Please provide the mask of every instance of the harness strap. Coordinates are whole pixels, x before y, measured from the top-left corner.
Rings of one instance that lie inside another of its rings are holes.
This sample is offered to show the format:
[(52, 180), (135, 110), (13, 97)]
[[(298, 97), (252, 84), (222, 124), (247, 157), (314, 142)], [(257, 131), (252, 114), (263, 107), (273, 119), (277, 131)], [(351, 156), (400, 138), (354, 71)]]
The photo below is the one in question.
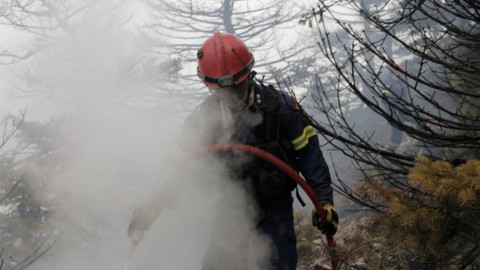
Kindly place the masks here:
[(302, 207), (305, 207), (306, 205), (306, 204), (302, 198), (298, 190), (298, 185), (296, 188), (296, 196), (298, 200)]
[[(295, 146), (291, 144), (291, 142), (285, 139), (283, 141), (280, 137), (280, 118), (278, 115), (278, 111), (279, 103), (278, 96), (273, 96), (278, 92), (272, 87), (274, 86), (268, 85), (270, 89), (266, 89), (265, 111), (264, 116), (263, 137), (261, 137), (263, 140), (268, 141), (274, 140), (278, 142), (290, 164), (292, 166), (295, 168), (298, 166), (294, 163), (296, 159), (293, 154)], [(298, 186), (296, 186), (296, 197), (300, 204), (305, 208), (306, 204), (302, 198), (298, 190)], [(262, 87), (266, 88), (265, 87), (262, 83)]]

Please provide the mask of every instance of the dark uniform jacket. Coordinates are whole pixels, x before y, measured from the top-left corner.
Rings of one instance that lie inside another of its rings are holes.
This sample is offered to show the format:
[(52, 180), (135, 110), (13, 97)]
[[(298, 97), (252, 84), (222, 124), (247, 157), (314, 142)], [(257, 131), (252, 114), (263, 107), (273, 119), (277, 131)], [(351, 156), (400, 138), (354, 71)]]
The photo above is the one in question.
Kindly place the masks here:
[[(196, 137), (195, 143), (186, 146), (187, 149), (218, 143), (238, 143), (251, 145), (272, 153), (288, 163), (301, 173), (320, 200), (333, 202), (330, 172), (320, 149), (316, 130), (308, 124), (298, 111), (294, 110), (294, 104), (291, 96), (285, 92), (268, 87), (255, 82), (251, 96), (253, 100), (252, 105), (240, 112), (230, 112), (215, 95), (211, 95), (201, 103), (186, 120), (183, 135)], [(255, 195), (260, 204), (268, 203), (273, 200), (279, 199), (279, 196), (290, 196), (293, 180), (289, 179), (287, 184), (282, 179), (289, 178), (277, 169), (262, 160), (256, 159), (246, 161), (233, 153), (224, 159), (243, 160), (242, 164), (226, 162), (233, 165), (237, 177), (243, 179), (250, 179), (253, 183), (253, 188)]]

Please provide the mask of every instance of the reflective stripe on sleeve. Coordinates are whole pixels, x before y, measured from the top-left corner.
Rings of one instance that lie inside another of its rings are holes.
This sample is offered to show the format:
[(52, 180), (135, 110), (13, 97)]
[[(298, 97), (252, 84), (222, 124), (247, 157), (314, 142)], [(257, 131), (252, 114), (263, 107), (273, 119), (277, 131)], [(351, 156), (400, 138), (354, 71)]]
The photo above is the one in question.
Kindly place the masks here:
[(309, 125), (304, 128), (303, 132), (300, 136), (295, 139), (291, 141), (294, 147), (294, 149), (298, 151), (299, 150), (305, 147), (308, 143), (308, 139), (311, 137), (316, 135), (317, 133), (317, 131), (310, 125)]

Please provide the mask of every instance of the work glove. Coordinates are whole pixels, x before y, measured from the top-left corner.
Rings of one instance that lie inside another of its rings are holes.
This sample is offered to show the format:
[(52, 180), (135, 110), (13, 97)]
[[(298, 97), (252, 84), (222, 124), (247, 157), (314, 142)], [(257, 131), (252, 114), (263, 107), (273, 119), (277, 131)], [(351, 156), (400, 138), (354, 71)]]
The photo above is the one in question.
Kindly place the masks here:
[(331, 203), (327, 202), (322, 202), (323, 209), (325, 213), (325, 219), (321, 221), (316, 210), (315, 208), (312, 212), (312, 222), (313, 226), (317, 227), (322, 233), (328, 236), (332, 236), (336, 233), (339, 220), (338, 215), (334, 207)]
[(129, 224), (127, 232), (128, 237), (134, 242), (138, 243), (143, 240), (144, 232), (150, 229), (153, 222), (158, 215), (160, 211), (153, 204), (147, 203), (142, 206), (135, 209), (133, 213), (132, 218)]

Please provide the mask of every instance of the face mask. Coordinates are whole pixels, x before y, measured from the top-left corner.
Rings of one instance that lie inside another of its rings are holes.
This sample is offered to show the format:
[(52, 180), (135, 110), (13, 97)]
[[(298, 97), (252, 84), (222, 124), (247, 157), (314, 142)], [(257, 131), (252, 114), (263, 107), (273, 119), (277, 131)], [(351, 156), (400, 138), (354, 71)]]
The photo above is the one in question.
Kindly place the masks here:
[(230, 109), (235, 110), (240, 110), (244, 108), (246, 104), (246, 98), (248, 91), (248, 80), (245, 80), (239, 84), (227, 87), (223, 87), (219, 88), (208, 87), (210, 91), (226, 104)]

